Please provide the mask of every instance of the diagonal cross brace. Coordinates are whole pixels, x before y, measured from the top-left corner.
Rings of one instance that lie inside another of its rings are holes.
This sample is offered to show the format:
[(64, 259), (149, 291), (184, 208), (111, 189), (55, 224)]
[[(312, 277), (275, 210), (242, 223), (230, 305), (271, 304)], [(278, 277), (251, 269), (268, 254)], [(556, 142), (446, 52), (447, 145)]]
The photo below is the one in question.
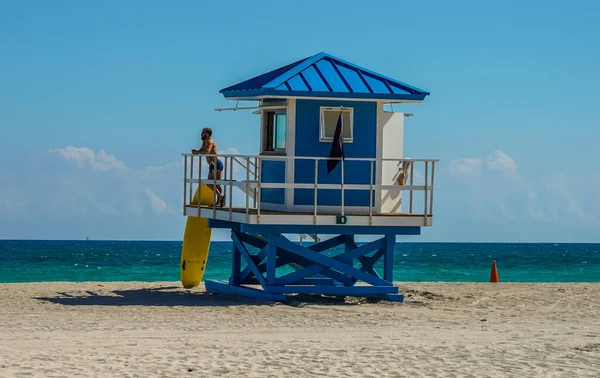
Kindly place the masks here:
[(375, 286), (394, 286), (391, 282), (386, 281), (358, 269), (348, 264), (330, 257), (320, 254), (303, 247), (297, 245), (283, 238), (272, 238), (271, 241), (275, 246), (280, 247), (291, 253), (320, 265), (333, 269)]
[(259, 282), (263, 289), (266, 287), (266, 283), (265, 279), (258, 269), (254, 261), (244, 245), (239, 239), (236, 233), (232, 233), (232, 240), (234, 245), (239, 251), (242, 257), (245, 259), (248, 266), (254, 274), (256, 278)]
[[(288, 261), (288, 262), (293, 262), (305, 268), (314, 265), (314, 261), (305, 257), (301, 256), (290, 251), (285, 248), (280, 247), (277, 251), (280, 257)], [(356, 282), (352, 276), (341, 273), (330, 268), (321, 266), (321, 270), (320, 273), (346, 285), (352, 285)], [(317, 252), (309, 251), (319, 256), (323, 256)], [(293, 246), (294, 244), (290, 242)], [(299, 271), (303, 269), (299, 269)]]
[[(366, 259), (365, 255), (375, 250), (380, 249), (384, 246), (384, 239), (380, 239), (369, 243), (360, 247), (356, 247), (356, 248), (333, 257), (334, 260), (337, 260), (350, 265), (353, 259), (362, 257)], [(283, 276), (276, 280), (277, 285), (281, 285), (292, 284), (299, 280), (314, 274), (319, 273), (327, 269), (325, 266), (318, 264), (313, 264), (297, 271)], [(357, 281), (353, 280), (352, 285)], [(367, 272), (371, 274), (375, 272)], [(357, 245), (353, 243), (355, 247)], [(362, 265), (365, 265), (364, 261)]]
[[(361, 269), (381, 279), (381, 277), (374, 268), (373, 265), (376, 264), (379, 259), (384, 256), (386, 252), (385, 248), (386, 248), (388, 241), (386, 236), (376, 241), (360, 247), (359, 248), (353, 240), (346, 240), (347, 245), (353, 248), (352, 252), (365, 247), (376, 242), (379, 249), (374, 255), (370, 257), (364, 256), (364, 254), (357, 256), (358, 260), (362, 265)], [(388, 252), (393, 254), (393, 251)]]
[[(268, 242), (264, 240), (245, 233), (239, 233), (235, 231), (231, 234), (235, 234), (239, 240), (258, 248), (262, 248), (260, 252), (255, 255), (249, 255), (257, 266), (260, 273), (267, 272), (267, 264), (262, 262), (268, 256)], [(305, 267), (313, 264), (306, 260), (299, 260), (293, 255), (287, 254), (278, 248), (277, 254), (279, 255), (276, 260), (276, 268), (292, 263), (295, 263)], [(345, 241), (344, 235), (340, 235), (313, 245), (307, 248), (316, 252), (322, 252), (341, 244)], [(354, 282), (352, 278), (333, 271), (327, 270), (336, 277), (334, 279), (347, 284), (352, 285)], [(247, 282), (253, 272), (249, 264), (240, 274), (240, 283)]]

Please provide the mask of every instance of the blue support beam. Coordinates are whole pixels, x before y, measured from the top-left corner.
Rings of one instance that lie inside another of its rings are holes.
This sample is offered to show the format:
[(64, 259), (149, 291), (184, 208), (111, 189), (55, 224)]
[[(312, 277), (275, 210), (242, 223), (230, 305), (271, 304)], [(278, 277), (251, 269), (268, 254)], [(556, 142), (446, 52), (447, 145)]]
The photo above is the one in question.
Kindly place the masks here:
[(284, 295), (276, 293), (269, 293), (262, 290), (240, 286), (228, 284), (224, 281), (216, 280), (205, 280), (206, 292), (229, 294), (242, 296), (247, 298), (274, 301), (285, 301), (286, 297)]
[[(260, 273), (264, 273), (266, 269), (261, 269), (261, 267), (260, 262), (267, 256), (268, 250), (268, 246), (266, 246), (256, 255), (251, 255), (251, 257), (255, 264), (259, 264), (258, 267)], [(242, 282), (246, 281), (247, 278), (251, 276), (252, 271), (251, 267), (248, 265), (240, 274)]]
[[(347, 240), (349, 236), (343, 235), (335, 238), (346, 243), (346, 252), (336, 256), (332, 259), (351, 265), (354, 258), (360, 258), (367, 254), (384, 246), (384, 242), (383, 238), (359, 247), (351, 240)], [(326, 269), (325, 265), (315, 263), (314, 265), (308, 266), (277, 279), (276, 283), (280, 285), (285, 284), (291, 284), (295, 282), (295, 280), (301, 279), (310, 275), (320, 273)], [(369, 260), (361, 261), (363, 265), (367, 264), (370, 268), (380, 257), (376, 257), (373, 261)], [(353, 279), (350, 284), (354, 284), (357, 279)], [(375, 273), (368, 272), (375, 275), (379, 278), (381, 278)]]
[(389, 234), (385, 236), (386, 247), (386, 251), (390, 252), (384, 254), (384, 280), (392, 282), (393, 280), (393, 262), (395, 239), (395, 235), (389, 235)]
[[(350, 255), (357, 258), (362, 265), (361, 270), (373, 275), (381, 280), (381, 277), (373, 267), (381, 257), (385, 255), (390, 255), (385, 251), (392, 251), (389, 253), (393, 253), (393, 245), (391, 250), (389, 249), (385, 238), (369, 243), (374, 246), (381, 247), (374, 255), (370, 257), (364, 256), (366, 254), (362, 251), (367, 245), (358, 247), (352, 239), (348, 239), (346, 242), (346, 248), (352, 251)], [(356, 252), (360, 251), (360, 253)], [(390, 282), (393, 280), (389, 280)]]
[(374, 241), (359, 247), (353, 242), (352, 243), (354, 248), (344, 254), (339, 258), (343, 261), (351, 261), (355, 258), (358, 258), (370, 252), (378, 250), (384, 247), (384, 239), (380, 239), (375, 241)]
[(276, 279), (275, 283), (279, 285), (284, 285), (293, 284), (303, 279), (308, 276), (314, 275), (323, 271), (323, 267), (319, 265), (315, 264), (314, 265), (308, 266), (286, 275)]
[[(258, 270), (261, 274), (267, 272), (268, 263), (260, 263), (267, 257), (269, 249), (266, 241), (255, 236), (238, 232), (234, 230), (232, 232), (232, 240), (234, 236), (239, 240), (251, 245), (262, 249), (258, 254), (249, 256), (257, 266)], [(297, 257), (280, 248), (276, 248), (275, 256), (276, 254), (275, 269), (288, 264), (294, 264), (301, 267), (306, 267), (312, 264), (309, 260)], [(315, 244), (308, 247), (311, 251), (322, 252), (335, 247), (343, 243), (345, 239), (344, 235), (340, 235)], [(251, 266), (247, 266), (240, 274), (240, 283), (245, 284), (258, 283), (257, 279), (252, 276), (252, 271)], [(333, 277), (344, 284), (352, 285), (356, 282), (350, 277), (334, 271), (330, 269), (323, 268)]]
[(299, 285), (297, 286), (268, 286), (266, 290), (270, 293), (276, 293), (283, 294), (287, 293), (310, 294), (336, 295), (353, 296), (365, 296), (371, 294), (391, 294), (398, 293), (398, 288), (391, 286), (351, 286), (353, 287), (342, 286), (338, 287), (334, 286), (321, 287), (316, 285)]
[(381, 277), (376, 270), (375, 270), (373, 265), (376, 263), (383, 254), (384, 250), (380, 249), (374, 256), (370, 257), (363, 256), (359, 257), (358, 260), (362, 265), (361, 270), (363, 270), (368, 273), (373, 275), (381, 279)]
[(314, 263), (321, 264), (322, 266), (330, 268), (373, 285), (386, 286), (391, 286), (391, 283), (385, 281), (373, 276), (353, 267), (353, 266), (315, 252), (309, 250), (293, 243), (282, 238), (273, 239), (273, 243), (277, 246), (300, 257), (310, 260)]
[(255, 277), (263, 288), (263, 290), (266, 286), (266, 282), (264, 278), (256, 266), (254, 261), (249, 253), (246, 248), (238, 238), (237, 233), (233, 233), (232, 238), (235, 248), (237, 248), (243, 258), (245, 259), (248, 266), (252, 271), (254, 273)]
[[(354, 241), (354, 234), (342, 234), (309, 246), (301, 246), (276, 233), (271, 233), (272, 229), (268, 226), (259, 233), (266, 236), (266, 240), (242, 231), (241, 228), (232, 228), (233, 251), (232, 260), (232, 275), (228, 283), (223, 281), (207, 280), (206, 287), (209, 292), (227, 293), (262, 299), (279, 300), (286, 295), (295, 294), (315, 294), (339, 296), (361, 296), (381, 298), (393, 301), (403, 301), (403, 296), (398, 293), (398, 288), (393, 285), (393, 252), (395, 241), (395, 234), (386, 234), (380, 239), (358, 246)], [(277, 278), (277, 268), (290, 264), (297, 270)], [(383, 257), (384, 259), (384, 273), (382, 278), (372, 266)], [(324, 253), (343, 245), (343, 250), (339, 254)], [(261, 249), (258, 253), (251, 254), (246, 245)], [(247, 288), (244, 284), (259, 284), (263, 289)], [(246, 267), (242, 272), (241, 267), (242, 258), (246, 263)], [(354, 266), (355, 259), (361, 264), (360, 269)], [(360, 280), (365, 284), (357, 285)]]
[(241, 282), (241, 276), (240, 272), (241, 268), (241, 254), (237, 248), (235, 244), (234, 244), (233, 248), (232, 265), (232, 274), (230, 278), (230, 283), (235, 286), (239, 286)]
[(282, 234), (297, 234), (301, 233), (306, 234), (335, 235), (420, 235), (421, 231), (421, 226), (369, 226), (335, 225), (328, 226), (318, 225), (305, 225), (283, 224), (248, 224), (208, 218), (208, 227), (215, 229), (219, 228), (230, 229), (247, 234), (273, 234), (277, 235)]
[[(340, 283), (330, 278), (303, 278), (305, 279), (300, 279), (294, 282), (289, 286), (298, 285), (318, 285), (337, 286), (341, 286)], [(283, 286), (280, 284), (278, 282), (276, 286)]]
[(272, 241), (273, 236), (269, 236), (269, 242), (267, 247), (267, 282), (270, 286), (275, 284), (276, 267), (276, 248)]

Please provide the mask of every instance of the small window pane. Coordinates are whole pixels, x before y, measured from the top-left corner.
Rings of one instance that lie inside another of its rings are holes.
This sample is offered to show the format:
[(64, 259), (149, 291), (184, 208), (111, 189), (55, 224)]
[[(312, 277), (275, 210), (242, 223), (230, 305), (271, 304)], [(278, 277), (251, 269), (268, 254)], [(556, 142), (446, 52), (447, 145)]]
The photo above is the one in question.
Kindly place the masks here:
[(265, 130), (264, 137), (264, 141), (265, 151), (273, 151), (274, 139), (275, 138), (274, 133), (274, 112), (264, 112), (264, 126)]
[(286, 114), (282, 113), (276, 114), (275, 125), (275, 148), (285, 148), (286, 130)]
[[(325, 123), (324, 128), (324, 138), (333, 138), (339, 117), (341, 111), (333, 110), (324, 110), (324, 119)], [(345, 139), (351, 139), (351, 122), (350, 111), (343, 111), (343, 119), (342, 117), (343, 125), (343, 133)]]

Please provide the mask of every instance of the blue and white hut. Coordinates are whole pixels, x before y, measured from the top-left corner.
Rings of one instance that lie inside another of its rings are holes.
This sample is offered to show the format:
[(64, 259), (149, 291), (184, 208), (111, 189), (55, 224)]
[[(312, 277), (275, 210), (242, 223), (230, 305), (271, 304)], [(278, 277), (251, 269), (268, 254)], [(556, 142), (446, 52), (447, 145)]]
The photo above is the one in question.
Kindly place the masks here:
[[(254, 113), (260, 115), (260, 149), (256, 155), (220, 155), (226, 168), (221, 181), (194, 179), (194, 169), (186, 169), (185, 186), (201, 183), (223, 185), (227, 194), (239, 189), (245, 194), (245, 205), (232, 207), (230, 194), (224, 207), (192, 205), (186, 195), (184, 215), (207, 218), (210, 228), (231, 228), (234, 247), (232, 258), (232, 275), (229, 281), (206, 281), (207, 290), (278, 299), (292, 293), (309, 293), (335, 295), (377, 296), (395, 300), (404, 298), (393, 284), (393, 250), (397, 235), (419, 235), (421, 227), (431, 227), (435, 159), (403, 159), (404, 113), (388, 111), (389, 104), (418, 103), (423, 101), (429, 92), (374, 72), (325, 53), (319, 53), (220, 90), (227, 100), (258, 102)], [(310, 235), (316, 243), (309, 246), (299, 245), (287, 239), (284, 234)], [(382, 235), (373, 242), (358, 247), (354, 235)], [(320, 253), (341, 245), (340, 254), (336, 256)], [(192, 156), (184, 154), (186, 167), (193, 166)], [(234, 178), (233, 170), (245, 172), (243, 179)], [(260, 284), (260, 289), (249, 288), (245, 284)], [(383, 260), (382, 275), (378, 271), (379, 260)], [(336, 235), (322, 241), (319, 235)], [(250, 246), (259, 249), (252, 255)], [(242, 258), (247, 267), (241, 269)], [(360, 281), (369, 285), (355, 285)]]

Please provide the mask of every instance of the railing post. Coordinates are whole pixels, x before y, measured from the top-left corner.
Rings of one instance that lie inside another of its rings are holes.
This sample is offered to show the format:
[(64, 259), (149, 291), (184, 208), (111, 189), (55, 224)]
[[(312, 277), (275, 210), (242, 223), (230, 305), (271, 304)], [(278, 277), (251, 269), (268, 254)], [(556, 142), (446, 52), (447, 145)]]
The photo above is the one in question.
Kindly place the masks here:
[[(221, 178), (221, 181), (223, 181), (227, 179), (227, 175), (229, 170), (227, 156), (225, 156), (224, 159), (224, 169), (223, 174)], [(224, 184), (222, 186), (222, 195), (225, 195), (227, 190), (227, 186), (228, 185)]]
[(369, 192), (369, 225), (372, 225), (372, 212), (373, 192), (373, 165), (374, 161), (370, 159), (370, 182), (369, 187), (370, 185)]
[(345, 215), (344, 210), (344, 165), (344, 158), (341, 158), (341, 202), (341, 215), (343, 216)]
[(190, 170), (190, 174), (189, 191), (189, 196), (191, 202), (193, 198), (193, 185), (194, 167), (194, 155), (191, 155)]
[[(254, 180), (259, 181), (258, 178), (258, 167), (255, 160), (254, 169)], [(257, 188), (253, 188), (254, 192), (253, 201), (253, 207), (256, 207), (257, 203)]]
[(427, 204), (428, 178), (428, 161), (425, 161), (424, 185), (424, 212), (423, 210), (424, 216), (424, 226), (428, 225), (427, 224)]
[(314, 201), (313, 208), (314, 206), (313, 220), (313, 224), (317, 225), (317, 195), (318, 189), (317, 191), (318, 183), (318, 163), (319, 159), (315, 158), (315, 166), (314, 187)]
[(260, 223), (260, 203), (261, 183), (261, 179), (258, 174), (258, 166), (257, 168), (258, 162), (258, 158), (255, 158), (255, 177), (257, 184), (257, 186), (254, 198), (255, 206), (257, 210), (257, 223)]
[(434, 177), (435, 161), (432, 161), (431, 180), (430, 198), (429, 207), (429, 215), (432, 216), (433, 201), (434, 183)]
[(201, 182), (202, 178), (202, 155), (199, 155), (199, 162), (198, 167), (199, 171), (198, 178), (198, 193), (197, 202), (198, 216), (200, 216), (201, 208), (201, 196), (202, 186)]
[(231, 222), (232, 218), (232, 190), (233, 186), (232, 181), (233, 181), (234, 161), (234, 157), (230, 156), (230, 162), (229, 183), (229, 203), (230, 201), (229, 208), (229, 219)]
[(246, 206), (246, 223), (249, 223), (249, 191), (248, 189), (250, 173), (249, 161), (249, 157), (246, 157)]
[[(416, 162), (412, 161), (410, 165), (411, 169), (410, 170), (410, 183), (411, 187), (414, 185), (414, 163)], [(409, 214), (412, 214), (413, 212), (413, 191), (414, 190), (410, 189), (409, 196), (410, 194), (409, 205)]]
[(187, 155), (184, 155), (184, 170), (183, 191), (183, 216), (187, 216), (187, 165)]
[[(217, 200), (216, 202), (215, 195), (217, 194), (216, 181), (216, 176), (217, 166), (216, 162), (214, 162), (213, 171), (213, 219), (216, 219), (216, 206)], [(212, 157), (215, 159), (215, 160), (219, 158), (216, 155)], [(209, 168), (209, 173), (210, 171), (210, 166)], [(218, 194), (216, 197), (217, 197), (218, 200)]]

